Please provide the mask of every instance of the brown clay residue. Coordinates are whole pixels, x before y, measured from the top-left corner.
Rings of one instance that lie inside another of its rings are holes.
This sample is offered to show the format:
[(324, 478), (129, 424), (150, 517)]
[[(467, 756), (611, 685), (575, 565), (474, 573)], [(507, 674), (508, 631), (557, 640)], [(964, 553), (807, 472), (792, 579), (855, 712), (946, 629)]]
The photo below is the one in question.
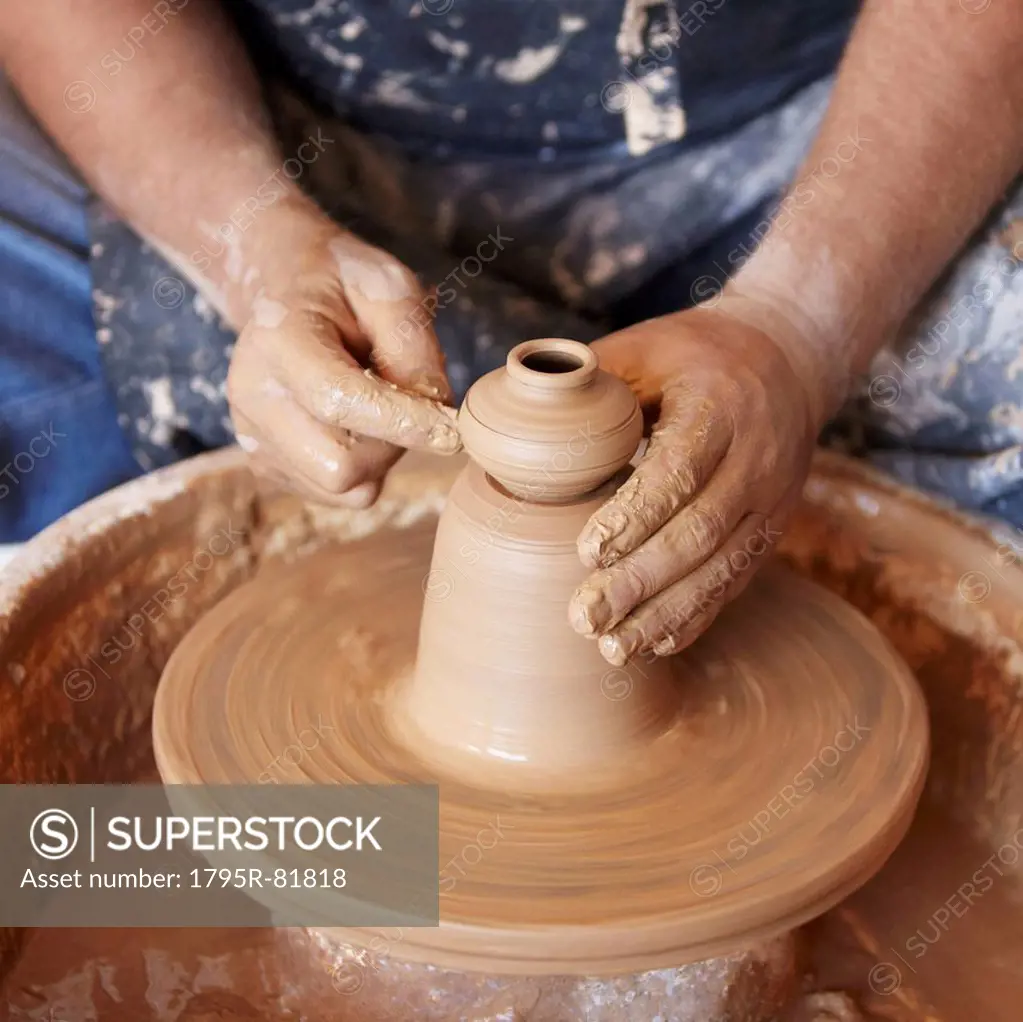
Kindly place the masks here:
[(1007, 227), (999, 234), (998, 239), (1009, 251), (1018, 257), (1023, 253), (1023, 219), (1015, 219), (1009, 223)]

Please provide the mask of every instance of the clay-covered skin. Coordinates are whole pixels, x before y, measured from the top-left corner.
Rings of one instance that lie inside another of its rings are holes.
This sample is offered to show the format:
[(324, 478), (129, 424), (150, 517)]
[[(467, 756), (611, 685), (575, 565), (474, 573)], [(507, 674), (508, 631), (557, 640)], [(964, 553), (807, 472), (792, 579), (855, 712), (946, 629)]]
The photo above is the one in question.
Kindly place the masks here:
[(647, 416), (656, 421), (649, 445), (633, 475), (591, 519), (579, 536), (579, 555), (593, 573), (574, 595), (569, 614), (578, 633), (600, 638), (599, 648), (610, 664), (621, 665), (637, 654), (665, 655), (685, 648), (707, 629), (727, 603), (742, 592), (773, 551), (800, 496), (821, 422), (810, 382), (798, 374), (777, 334), (760, 324), (713, 309), (699, 308), (637, 325), (593, 344), (601, 366), (631, 384)]
[[(517, 783), (515, 761), (483, 749), (457, 750), (446, 763), (427, 762), (394, 725), (414, 672), (423, 600), (466, 611), (454, 594), (467, 580), (429, 575), (434, 529), (424, 526), (319, 550), (315, 556), (266, 571), (213, 608), (181, 642), (164, 671), (154, 709), (154, 747), (164, 781), (226, 783), (266, 779), (336, 783), (438, 781), (441, 795), (441, 926), (408, 929), (394, 956), (447, 968), (507, 975), (625, 975), (710, 958), (791, 929), (839, 901), (878, 870), (907, 828), (927, 767), (927, 714), (914, 680), (875, 629), (841, 600), (779, 568), (763, 574), (699, 643), (670, 661), (678, 702), (659, 733), (601, 750), (606, 767), (586, 791), (555, 761), (542, 791), (528, 761)], [(545, 702), (563, 729), (566, 750), (592, 733), (601, 741), (631, 733), (594, 727), (599, 698), (626, 717), (643, 720), (644, 689), (615, 684), (602, 693), (582, 693), (552, 674)], [(484, 627), (465, 618), (459, 641), (476, 659), (451, 661), (470, 706), (473, 686), (488, 686)], [(294, 729), (320, 720), (330, 728), (296, 763), (273, 767), (274, 752), (290, 744)], [(520, 643), (528, 647), (532, 615), (547, 617), (550, 608), (534, 602), (504, 608), (518, 616)], [(384, 931), (345, 931), (337, 939), (369, 947)], [(515, 662), (515, 648), (490, 650), (495, 670)], [(452, 748), (463, 738), (463, 721), (452, 712)], [(550, 667), (571, 670), (559, 657)]]
[(452, 399), (441, 352), (431, 325), (430, 304), (412, 273), (395, 258), (338, 228), (322, 215), (305, 216), (284, 224), (289, 236), (277, 240), (295, 254), (284, 275), (267, 280), (252, 302), (250, 318), (239, 336), (228, 379), (228, 391), (237, 440), (264, 473), (318, 502), (353, 507), (366, 507), (377, 498), (384, 475), (407, 448), (449, 454), (461, 449), (453, 410), (444, 405)]

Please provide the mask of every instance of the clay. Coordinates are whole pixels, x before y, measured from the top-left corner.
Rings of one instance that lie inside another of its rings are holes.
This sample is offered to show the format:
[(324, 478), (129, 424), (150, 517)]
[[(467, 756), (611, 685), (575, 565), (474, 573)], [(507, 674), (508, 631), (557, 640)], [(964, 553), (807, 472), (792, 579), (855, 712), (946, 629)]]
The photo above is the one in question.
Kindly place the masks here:
[(629, 462), (642, 438), (643, 421), (636, 399), (623, 381), (599, 369), (595, 353), (586, 346), (570, 340), (552, 339), (523, 342), (509, 353), (505, 367), (483, 377), (469, 391), (457, 418), (463, 444), (474, 461), (508, 491), (531, 502), (558, 503), (588, 494)]
[(673, 725), (677, 701), (670, 670), (658, 662), (633, 664), (624, 669), (609, 667), (595, 644), (571, 631), (567, 621), (568, 599), (587, 573), (575, 550), (579, 526), (611, 492), (608, 487), (568, 504), (532, 504), (513, 497), (476, 466), (470, 466), (455, 483), (438, 529), (428, 573), (413, 678), (396, 699), (393, 726), (402, 743), (438, 771), (473, 778), (474, 784), (503, 790), (577, 792), (612, 786), (629, 766), (646, 762), (648, 746)]
[[(437, 530), (408, 530), (399, 544), (386, 535), (329, 551), (246, 584), (207, 615), (176, 650), (164, 673), (154, 709), (154, 746), (162, 777), (175, 782), (253, 782), (267, 771), (267, 750), (283, 746), (288, 726), (323, 715), (331, 732), (295, 764), (295, 780), (335, 783), (436, 780), (441, 784), (441, 927), (410, 930), (395, 955), (445, 968), (531, 975), (596, 975), (657, 969), (710, 958), (788, 931), (834, 904), (879, 869), (907, 828), (920, 793), (928, 757), (926, 714), (913, 677), (883, 639), (851, 607), (781, 569), (768, 570), (722, 615), (712, 634), (678, 657), (608, 669), (592, 643), (568, 627), (567, 600), (586, 572), (574, 552), (578, 530), (607, 493), (579, 494), (581, 486), (604, 481), (632, 455), (636, 432), (623, 441), (619, 424), (633, 422), (634, 398), (582, 359), (583, 347), (557, 340), (548, 353), (561, 359), (581, 350), (570, 373), (530, 369), (518, 348), (509, 355), (509, 369), (484, 379), (465, 446), (501, 472), (528, 427), (534, 438), (546, 421), (501, 402), (530, 372), (556, 381), (548, 394), (545, 379), (528, 383), (546, 400), (590, 401), (594, 437), (586, 484), (550, 464), (561, 503), (516, 498), (478, 465), (470, 465), (456, 483)], [(459, 863), (484, 832), (492, 844), (467, 871)], [(370, 945), (376, 931), (341, 931), (337, 939)], [(567, 423), (556, 422), (546, 456), (569, 436)], [(513, 483), (531, 496), (540, 492), (522, 475)], [(546, 353), (539, 341), (526, 354)]]
[(424, 585), (425, 596), (413, 682), (397, 697), (393, 725), (402, 743), (435, 768), (499, 789), (567, 792), (603, 788), (621, 776), (621, 761), (641, 763), (651, 741), (670, 727), (676, 710), (670, 672), (659, 663), (610, 669), (593, 643), (573, 633), (566, 622), (569, 598), (588, 573), (577, 555), (576, 540), (584, 522), (615, 490), (610, 478), (628, 463), (642, 436), (642, 420), (635, 397), (622, 381), (599, 369), (593, 351), (578, 342), (557, 339), (523, 342), (509, 353), (505, 367), (486, 376), (471, 388), (458, 417), (464, 443), (474, 463), (456, 481), (437, 533), (432, 560)]
[[(1020, 713), (1023, 572), (1010, 553), (1019, 536), (993, 536), (983, 521), (972, 524), (850, 459), (819, 453), (803, 507), (783, 543), (785, 558), (867, 614), (910, 664), (927, 694), (935, 740), (924, 811), (881, 874), (805, 931), (813, 956), (815, 989), (849, 991), (870, 1022), (952, 1021), (979, 1011), (988, 1022), (1016, 1022), (1020, 997), (1018, 903), (1023, 894), (1019, 862), (988, 873), (995, 882), (935, 940), (932, 915), (1015, 833), (1023, 806), (1023, 717)], [(109, 493), (31, 543), (18, 563), (0, 574), (0, 779), (10, 784), (60, 779), (82, 782), (151, 780), (155, 769), (149, 744), (149, 710), (159, 673), (186, 630), (224, 595), (258, 573), (368, 534), (434, 522), (457, 470), (457, 460), (408, 456), (389, 478), (380, 502), (363, 512), (320, 508), (256, 485), (240, 450), (230, 449), (193, 460)], [(388, 1017), (380, 1010), (367, 1011), (349, 985), (336, 989), (320, 963), (311, 968), (307, 948), (290, 957), (286, 931), (83, 931), (0, 931), (0, 1014), (19, 1020), (94, 1018), (111, 1022), (148, 1017), (171, 1022), (229, 1015), (285, 1021), (297, 1015), (371, 1022)], [(90, 662), (105, 642), (219, 531), (237, 529), (243, 536), (143, 637), (104, 678)], [(65, 682), (84, 669), (96, 672), (98, 684), (88, 700), (73, 701)], [(587, 983), (578, 996), (593, 992), (578, 1018), (602, 1005), (605, 989)], [(422, 981), (437, 1003), (459, 1011), (426, 972)], [(965, 600), (958, 586), (964, 575), (989, 586)], [(920, 960), (905, 947), (920, 929), (930, 942)], [(881, 986), (873, 969), (888, 962), (902, 970), (881, 977), (899, 987)], [(261, 948), (259, 968), (247, 968), (249, 946)], [(493, 977), (471, 977), (481, 1000)], [(728, 1022), (750, 1022), (742, 1002)]]

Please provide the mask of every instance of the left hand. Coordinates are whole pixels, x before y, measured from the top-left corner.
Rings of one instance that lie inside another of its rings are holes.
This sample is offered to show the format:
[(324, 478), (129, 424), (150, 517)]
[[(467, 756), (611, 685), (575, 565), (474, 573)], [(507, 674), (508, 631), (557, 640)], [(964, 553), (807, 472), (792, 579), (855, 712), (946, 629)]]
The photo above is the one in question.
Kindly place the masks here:
[[(385, 476), (406, 448), (453, 455), (460, 447), (443, 355), (431, 323), (431, 306), (412, 272), (394, 257), (337, 226), (311, 204), (280, 201), (250, 236), (248, 265), (259, 271), (263, 284), (235, 346), (228, 378), (228, 398), (239, 441), (252, 455), (253, 465), (262, 473), (317, 503), (359, 509), (370, 505), (378, 498)], [(283, 266), (278, 262), (280, 251), (288, 253)]]
[(692, 643), (711, 623), (727, 602), (743, 591), (776, 544), (800, 496), (821, 422), (815, 421), (821, 383), (799, 377), (783, 343), (756, 325), (715, 308), (696, 308), (638, 324), (595, 343), (601, 367), (625, 379), (635, 391), (645, 412), (658, 418), (645, 455), (625, 485), (590, 518), (579, 539), (579, 556), (595, 571), (573, 595), (569, 612), (574, 630), (599, 640), (600, 651), (610, 663), (621, 666), (637, 653), (672, 654)]

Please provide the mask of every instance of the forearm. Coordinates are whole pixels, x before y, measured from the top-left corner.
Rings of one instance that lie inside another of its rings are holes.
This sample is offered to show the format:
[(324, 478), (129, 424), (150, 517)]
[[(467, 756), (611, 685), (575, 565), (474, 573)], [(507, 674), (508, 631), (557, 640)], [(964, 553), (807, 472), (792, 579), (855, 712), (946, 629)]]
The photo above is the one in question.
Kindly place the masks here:
[(7, 3), (0, 8), (0, 57), (25, 100), (95, 190), (200, 288), (236, 326), (245, 317), (248, 303), (281, 247), (262, 240), (283, 209), (306, 207), (298, 188), (285, 173), (250, 63), (239, 38), (217, 4), (207, 0), (175, 0), (155, 5), (149, 0), (117, 0), (91, 5), (84, 16), (75, 0), (34, 0), (30, 3)]
[(822, 419), (835, 412), (854, 373), (864, 372), (874, 351), (890, 337), (1023, 165), (1023, 63), (1018, 55), (1023, 33), (1023, 6), (994, 0), (982, 13), (970, 14), (959, 0), (867, 0), (842, 64), (829, 109), (817, 139), (764, 242), (725, 291), (724, 303), (741, 314), (750, 302), (766, 305), (800, 339), (795, 357), (827, 380), (819, 411)]

